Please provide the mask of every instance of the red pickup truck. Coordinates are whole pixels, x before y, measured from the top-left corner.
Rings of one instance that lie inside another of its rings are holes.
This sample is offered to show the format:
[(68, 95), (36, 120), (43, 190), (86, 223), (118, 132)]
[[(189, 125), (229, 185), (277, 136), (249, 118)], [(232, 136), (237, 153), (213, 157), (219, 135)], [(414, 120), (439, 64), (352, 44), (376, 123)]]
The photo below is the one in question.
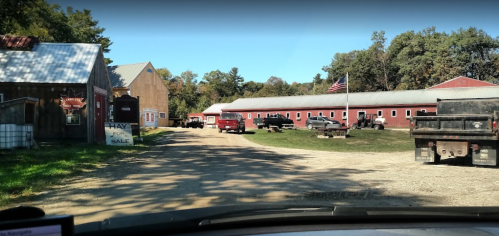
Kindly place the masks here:
[(220, 120), (219, 118), (218, 125), (219, 133), (220, 133), (224, 130), (228, 131), (231, 130), (235, 131), (238, 133), (244, 133), (245, 131), (245, 120), (240, 113), (221, 113)]

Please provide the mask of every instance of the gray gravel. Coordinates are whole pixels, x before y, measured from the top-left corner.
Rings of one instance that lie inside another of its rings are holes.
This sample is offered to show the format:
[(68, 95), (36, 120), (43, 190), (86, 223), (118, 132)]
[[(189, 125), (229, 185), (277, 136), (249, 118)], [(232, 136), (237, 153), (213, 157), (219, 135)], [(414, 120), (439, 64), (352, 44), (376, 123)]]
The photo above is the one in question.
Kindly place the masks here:
[(229, 204), (246, 204), (276, 202), (295, 204), (310, 204), (378, 206), (499, 206), (499, 181), (496, 177), (498, 168), (464, 166), (458, 159), (443, 159), (441, 165), (431, 165), (415, 162), (412, 152), (388, 153), (341, 153), (267, 147), (255, 144), (236, 134), (220, 133), (213, 129), (172, 129), (174, 133), (161, 139), (161, 144), (141, 154), (113, 160), (103, 167), (67, 181), (62, 185), (40, 194), (34, 202), (26, 203), (43, 207), (48, 214), (74, 214), (76, 224), (124, 215)]

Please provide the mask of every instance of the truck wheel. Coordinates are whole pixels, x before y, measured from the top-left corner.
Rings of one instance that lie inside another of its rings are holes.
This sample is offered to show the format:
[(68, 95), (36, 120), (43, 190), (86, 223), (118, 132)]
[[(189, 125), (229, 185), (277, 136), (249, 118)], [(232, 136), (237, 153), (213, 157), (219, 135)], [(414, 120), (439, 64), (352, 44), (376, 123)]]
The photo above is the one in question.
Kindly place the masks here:
[(308, 126), (307, 126), (309, 130), (313, 129), (313, 128), (312, 124), (308, 124)]
[(355, 122), (352, 126), (353, 131), (354, 130), (358, 129), (357, 123), (356, 125)]
[(242, 130), (243, 135), (245, 132), (245, 126)]
[(263, 129), (263, 126), (258, 126), (258, 129)]
[(238, 127), (236, 130), (237, 135), (238, 134), (240, 134), (240, 129)]
[(219, 129), (219, 133), (222, 133), (222, 129)]
[(435, 153), (434, 160), (434, 162), (432, 163), (436, 164), (440, 163), (441, 157), (439, 154)]
[(380, 126), (379, 125), (375, 125), (374, 128), (374, 130), (379, 130), (380, 128)]

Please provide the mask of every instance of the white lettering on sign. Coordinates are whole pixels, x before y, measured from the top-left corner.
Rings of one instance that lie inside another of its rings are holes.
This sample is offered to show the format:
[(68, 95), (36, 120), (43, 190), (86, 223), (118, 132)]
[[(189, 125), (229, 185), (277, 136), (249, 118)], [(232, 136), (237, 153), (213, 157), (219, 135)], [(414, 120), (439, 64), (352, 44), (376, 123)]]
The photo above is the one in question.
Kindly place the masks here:
[(106, 143), (107, 145), (124, 146), (129, 146), (133, 145), (133, 142), (132, 131), (130, 123), (120, 123), (106, 122), (105, 125)]

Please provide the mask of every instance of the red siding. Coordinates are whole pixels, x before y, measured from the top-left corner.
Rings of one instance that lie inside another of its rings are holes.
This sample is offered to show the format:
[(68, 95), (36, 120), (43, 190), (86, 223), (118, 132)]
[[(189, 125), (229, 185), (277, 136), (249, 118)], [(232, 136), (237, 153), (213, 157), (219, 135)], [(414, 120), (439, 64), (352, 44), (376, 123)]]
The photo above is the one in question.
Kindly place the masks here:
[(442, 83), (429, 88), (429, 89), (442, 88), (446, 88), (467, 87), (476, 87), (493, 86), (497, 86), (497, 85), (483, 81), (481, 81), (474, 79), (461, 76)]
[[(351, 124), (357, 120), (357, 111), (364, 111), (368, 114), (377, 113), (378, 109), (382, 111), (382, 115), (386, 120), (387, 124), (386, 127), (401, 128), (408, 128), (409, 122), (406, 117), (406, 110), (410, 110), (412, 116), (415, 115), (415, 112), (424, 109), (428, 112), (436, 112), (436, 104), (425, 104), (427, 105), (412, 106), (380, 107), (351, 108), (349, 108), (349, 123)], [(285, 116), (290, 112), (290, 119), (293, 119), (295, 124), (299, 127), (304, 127), (307, 119), (307, 113), (311, 112), (311, 116), (318, 116), (321, 111), (322, 115), (339, 121), (346, 124), (346, 119), (342, 120), (342, 112), (347, 110), (344, 108), (333, 108), (331, 109), (312, 109), (290, 110), (280, 110), (258, 111), (232, 111), (234, 112), (241, 113), (246, 120), (246, 126), (250, 128), (257, 128), (253, 123), (253, 119), (257, 117), (258, 114), (261, 114), (261, 117), (265, 117), (267, 113), (272, 114), (280, 113)], [(392, 118), (391, 113), (392, 109), (396, 111), (396, 116)], [(300, 113), (301, 119), (297, 121), (297, 113)], [(334, 117), (330, 117), (330, 112), (334, 112)], [(250, 119), (247, 114), (252, 114)]]

